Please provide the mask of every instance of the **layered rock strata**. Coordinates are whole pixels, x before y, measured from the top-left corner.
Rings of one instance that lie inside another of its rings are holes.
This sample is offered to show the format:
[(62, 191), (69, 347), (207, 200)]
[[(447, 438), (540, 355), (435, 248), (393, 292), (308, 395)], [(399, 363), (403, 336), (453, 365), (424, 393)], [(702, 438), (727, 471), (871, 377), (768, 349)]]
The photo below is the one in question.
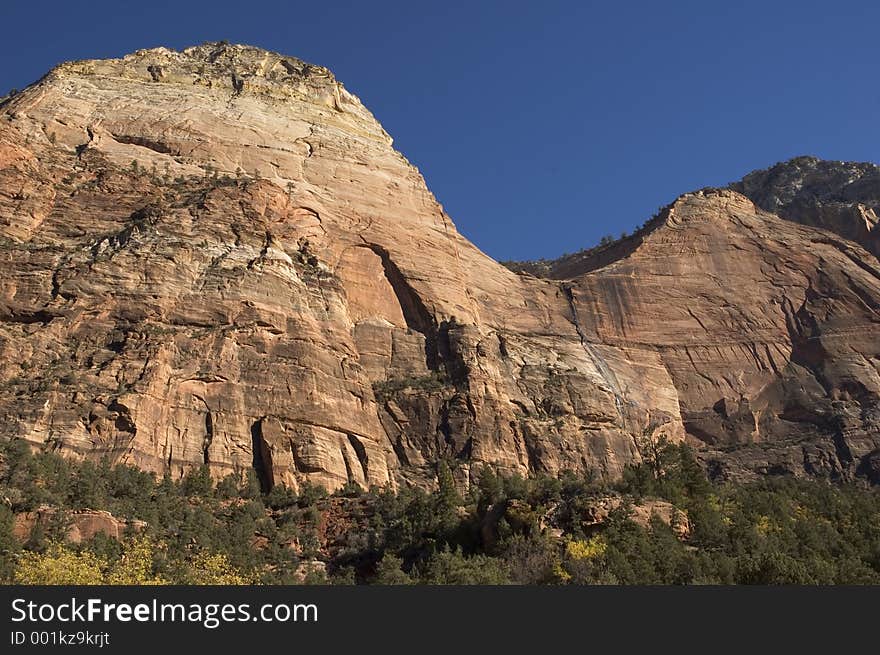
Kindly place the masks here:
[(0, 108), (0, 435), (80, 456), (107, 457), (176, 476), (206, 463), (216, 477), (253, 470), (266, 490), (277, 484), (431, 485), (439, 460), (448, 461), (463, 484), (484, 464), (508, 473), (555, 475), (568, 468), (614, 478), (662, 436), (700, 444), (715, 473), (741, 476), (780, 469), (850, 478), (865, 469), (880, 446), (879, 265), (871, 254), (839, 235), (778, 218), (731, 189), (684, 195), (636, 235), (576, 264), (561, 280), (514, 274), (461, 237), (418, 173), (393, 147), (391, 139), (360, 101), (323, 68), (252, 47), (208, 44), (183, 51), (145, 50), (118, 60), (65, 63)]

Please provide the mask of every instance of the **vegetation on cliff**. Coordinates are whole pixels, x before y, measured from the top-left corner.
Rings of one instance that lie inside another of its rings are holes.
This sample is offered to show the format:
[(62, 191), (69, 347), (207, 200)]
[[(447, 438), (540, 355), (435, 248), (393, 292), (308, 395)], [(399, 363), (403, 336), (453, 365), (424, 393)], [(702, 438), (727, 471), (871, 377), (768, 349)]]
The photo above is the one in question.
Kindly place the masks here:
[[(50, 453), (32, 453), (23, 441), (4, 442), (0, 462), (0, 582), (24, 584), (97, 583), (119, 584), (358, 583), (383, 584), (857, 584), (880, 583), (880, 496), (876, 489), (780, 476), (742, 485), (710, 483), (687, 447), (666, 445), (648, 462), (628, 469), (622, 481), (612, 486), (574, 475), (529, 479), (499, 476), (486, 469), (465, 495), (457, 490), (450, 467), (440, 465), (438, 491), (345, 488), (332, 496), (307, 485), (296, 494), (281, 486), (264, 495), (253, 477), (212, 481), (204, 468), (179, 481), (160, 479), (132, 467), (71, 461)], [(78, 544), (66, 541), (72, 519), (85, 508), (107, 510), (117, 517), (130, 519), (126, 534), (119, 540), (100, 534)], [(640, 523), (633, 512), (653, 497), (677, 509), (665, 519), (657, 512)], [(55, 507), (50, 520), (36, 521), (27, 536), (15, 527), (39, 508)], [(605, 514), (595, 512), (598, 499), (616, 499)]]

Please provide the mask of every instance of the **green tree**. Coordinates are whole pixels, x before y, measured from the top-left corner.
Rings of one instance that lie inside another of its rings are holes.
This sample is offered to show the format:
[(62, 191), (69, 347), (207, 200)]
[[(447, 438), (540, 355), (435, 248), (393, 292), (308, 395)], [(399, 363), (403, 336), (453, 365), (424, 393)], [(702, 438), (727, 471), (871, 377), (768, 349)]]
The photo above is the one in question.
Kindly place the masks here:
[(195, 496), (206, 497), (211, 496), (213, 489), (213, 482), (210, 473), (210, 468), (206, 465), (202, 465), (189, 471), (184, 477), (182, 483), (182, 490), (185, 496)]
[(431, 556), (420, 568), (420, 581), (429, 584), (484, 585), (496, 585), (509, 584), (509, 575), (505, 565), (502, 560), (482, 555), (464, 556), (460, 550), (452, 550), (444, 548)]
[(390, 553), (386, 553), (378, 563), (376, 569), (376, 573), (372, 580), (372, 584), (389, 585), (409, 585), (414, 583), (409, 575), (402, 570), (403, 563), (402, 559)]
[(0, 584), (7, 584), (11, 583), (13, 575), (15, 562), (15, 558), (19, 550), (19, 545), (13, 536), (14, 515), (10, 507), (0, 503)]

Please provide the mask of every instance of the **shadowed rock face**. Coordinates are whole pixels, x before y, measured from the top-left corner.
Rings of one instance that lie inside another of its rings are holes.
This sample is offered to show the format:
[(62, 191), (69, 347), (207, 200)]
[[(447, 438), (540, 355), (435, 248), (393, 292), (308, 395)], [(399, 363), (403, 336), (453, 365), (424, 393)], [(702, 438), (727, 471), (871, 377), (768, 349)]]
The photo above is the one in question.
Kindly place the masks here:
[(837, 235), (778, 219), (733, 190), (684, 195), (644, 230), (554, 280), (514, 274), (465, 240), (375, 119), (326, 69), (254, 48), (209, 44), (179, 52), (149, 49), (118, 60), (66, 63), (0, 107), (0, 434), (83, 456), (104, 456), (175, 475), (206, 463), (216, 476), (253, 469), (265, 490), (276, 484), (431, 484), (439, 459), (452, 461), (462, 482), (484, 464), (523, 474), (589, 469), (611, 478), (640, 457), (640, 446), (661, 434), (702, 444), (715, 473), (742, 476), (779, 469), (849, 477), (864, 469), (880, 443), (878, 431), (880, 266), (868, 252)]

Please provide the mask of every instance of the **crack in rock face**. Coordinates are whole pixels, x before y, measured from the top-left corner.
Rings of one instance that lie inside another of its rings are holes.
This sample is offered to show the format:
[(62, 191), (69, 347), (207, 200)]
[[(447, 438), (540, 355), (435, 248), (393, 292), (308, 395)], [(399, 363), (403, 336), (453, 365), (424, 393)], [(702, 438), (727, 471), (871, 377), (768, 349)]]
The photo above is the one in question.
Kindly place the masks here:
[(875, 480), (880, 439), (880, 265), (871, 253), (877, 209), (876, 170), (867, 165), (795, 160), (772, 174), (753, 174), (731, 188), (685, 194), (630, 237), (553, 262), (505, 268), (462, 238), (424, 183), (363, 104), (324, 68), (253, 47), (214, 43), (181, 50), (142, 50), (120, 59), (65, 63), (0, 106), (0, 435), (83, 457), (106, 457), (177, 477), (206, 464), (215, 478), (254, 471), (264, 492), (276, 485), (435, 485), (438, 461), (452, 461), (454, 478), (465, 483), (486, 464), (503, 473), (556, 475), (567, 469), (613, 479), (662, 438), (695, 444), (714, 476), (743, 478), (775, 472)]

